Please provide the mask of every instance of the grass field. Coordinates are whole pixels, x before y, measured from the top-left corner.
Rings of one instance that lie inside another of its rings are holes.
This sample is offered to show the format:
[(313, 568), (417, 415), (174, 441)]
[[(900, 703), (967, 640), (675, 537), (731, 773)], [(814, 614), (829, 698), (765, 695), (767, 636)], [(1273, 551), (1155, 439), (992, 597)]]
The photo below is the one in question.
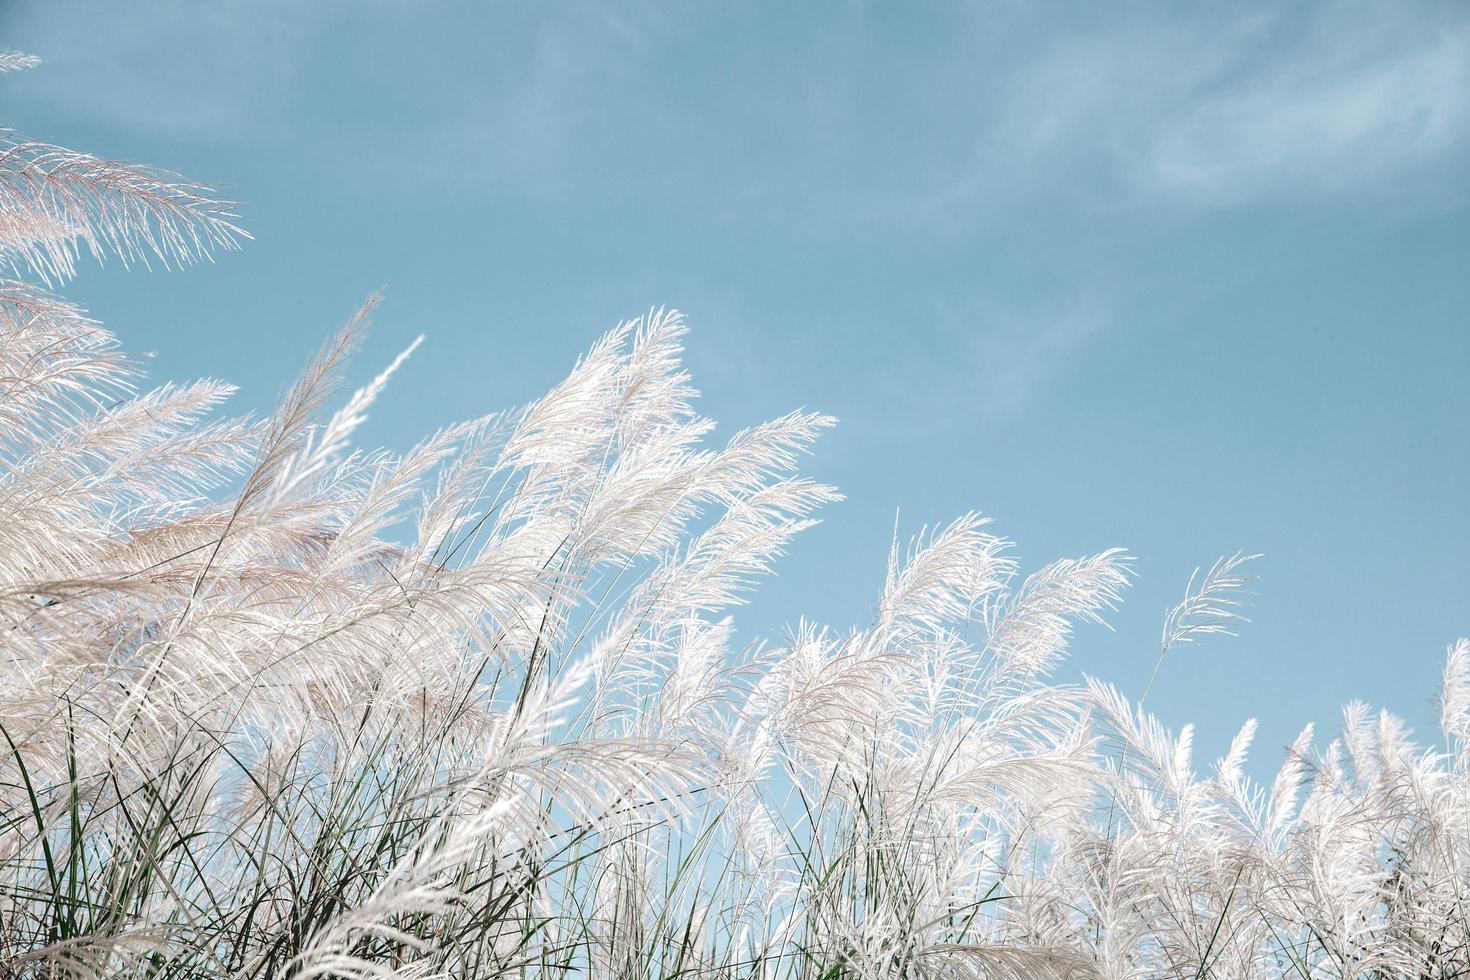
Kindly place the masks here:
[[(798, 412), (714, 443), (680, 364), (683, 318), (658, 310), (609, 332), (537, 403), (432, 433), (403, 455), (355, 448), (352, 437), (400, 359), (354, 394), (338, 384), (373, 309), (371, 301), (324, 347), (268, 418), (232, 418), (219, 410), (232, 389), (215, 380), (150, 388), (111, 334), (53, 293), (88, 252), (182, 264), (243, 242), (231, 206), (176, 176), (47, 146), (7, 132), (0, 141), (0, 247), (13, 275), (0, 284), (0, 977), (616, 977), (621, 978), (1470, 977), (1470, 642), (1451, 646), (1443, 675), (1443, 741), (1419, 746), (1395, 717), (1350, 704), (1340, 734), (1323, 745), (1304, 730), (1269, 786), (1244, 775), (1250, 723), (1204, 777), (1196, 774), (1189, 729), (1171, 733), (1113, 687), (1051, 682), (1076, 623), (1101, 620), (1121, 599), (1131, 573), (1121, 550), (1057, 561), (1023, 577), (1006, 541), (974, 513), (895, 545), (887, 570), (874, 569), (874, 619), (850, 630), (803, 622), (767, 644), (734, 643), (730, 613), (836, 492), (799, 476), (799, 462), (832, 419)], [(1241, 553), (1202, 571), (1163, 617), (1157, 664), (1203, 635), (1229, 633), (1242, 614), (1251, 557)], [(29, 67), (24, 56), (3, 55), (0, 70)]]

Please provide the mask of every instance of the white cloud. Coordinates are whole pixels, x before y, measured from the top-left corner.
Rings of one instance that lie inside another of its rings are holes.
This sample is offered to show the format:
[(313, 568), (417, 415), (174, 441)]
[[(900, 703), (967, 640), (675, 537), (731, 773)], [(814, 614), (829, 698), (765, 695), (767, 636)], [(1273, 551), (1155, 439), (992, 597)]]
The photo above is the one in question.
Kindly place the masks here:
[(1284, 197), (1303, 199), (1350, 193), (1361, 199), (1404, 196), (1419, 190), (1395, 179), (1448, 161), (1470, 144), (1470, 18), (1422, 4), (1367, 5), (1338, 4), (1273, 8), (1225, 7), (1194, 13), (1117, 18), (1093, 30), (1058, 31), (1016, 58), (1000, 106), (979, 126), (980, 166), (967, 189), (977, 197), (1008, 179), (1033, 192), (1042, 187), (1077, 189), (1110, 206), (1163, 194), (1170, 203), (1236, 203)]
[(1166, 190), (1191, 192), (1228, 199), (1277, 193), (1315, 194), (1354, 190), (1432, 161), (1463, 143), (1470, 118), (1470, 34), (1462, 30), (1395, 51), (1360, 50), (1282, 53), (1282, 64), (1261, 75), (1240, 80), (1217, 94), (1201, 93), (1151, 132), (1142, 176)]

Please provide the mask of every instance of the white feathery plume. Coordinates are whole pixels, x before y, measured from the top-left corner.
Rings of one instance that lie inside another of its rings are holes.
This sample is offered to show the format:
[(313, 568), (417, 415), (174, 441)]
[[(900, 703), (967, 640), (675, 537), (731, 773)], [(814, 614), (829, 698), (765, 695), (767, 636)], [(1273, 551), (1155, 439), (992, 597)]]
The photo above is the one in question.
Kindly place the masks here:
[(241, 239), (249, 238), (231, 204), (215, 199), (209, 189), (167, 172), (108, 160), (35, 141), (7, 129), (0, 132), (0, 263), (34, 272), (45, 282), (65, 281), (75, 275), (77, 259), (83, 248), (99, 259), (110, 252), (126, 263), (160, 261), (164, 266), (189, 263), (212, 255), (213, 251), (237, 249)]
[[(1235, 555), (1219, 558), (1200, 579), (1198, 569), (1191, 575), (1184, 599), (1166, 613), (1162, 630), (1161, 649), (1166, 652), (1182, 644), (1192, 642), (1203, 635), (1231, 635), (1234, 625), (1245, 620), (1239, 611), (1244, 602), (1239, 597), (1251, 581), (1251, 577), (1240, 571), (1244, 564), (1261, 556), (1239, 552)], [(1194, 585), (1199, 577), (1199, 587)]]
[(2, 50), (0, 54), (0, 73), (30, 69), (41, 64), (41, 59), (34, 55), (12, 50)]

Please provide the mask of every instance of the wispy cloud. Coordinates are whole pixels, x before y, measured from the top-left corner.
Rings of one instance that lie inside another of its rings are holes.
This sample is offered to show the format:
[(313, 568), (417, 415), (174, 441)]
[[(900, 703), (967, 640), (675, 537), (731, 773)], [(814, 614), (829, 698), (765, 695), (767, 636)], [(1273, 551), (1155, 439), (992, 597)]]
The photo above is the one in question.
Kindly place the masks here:
[[(1319, 194), (1361, 190), (1395, 174), (1433, 163), (1444, 154), (1464, 146), (1470, 123), (1470, 30), (1460, 27), (1384, 48), (1355, 31), (1343, 37), (1328, 37), (1300, 52), (1285, 51), (1268, 71), (1223, 87), (1218, 94), (1208, 91), (1209, 80), (1203, 80), (1195, 97), (1154, 130), (1141, 175), (1164, 189), (1227, 199), (1275, 194)], [(1391, 185), (1375, 188), (1384, 194), (1404, 190)]]
[(1080, 302), (1039, 322), (1012, 322), (1004, 329), (993, 332), (979, 331), (973, 342), (978, 377), (977, 400), (983, 415), (991, 417), (1011, 416), (1020, 412), (1046, 385), (1058, 382), (1086, 347), (1109, 323), (1095, 304)]
[[(901, 221), (1060, 195), (1114, 207), (1156, 197), (1211, 205), (1292, 196), (1418, 194), (1426, 187), (1395, 178), (1462, 159), (1470, 141), (1470, 8), (1433, 2), (1233, 5), (1199, 8), (1118, 5), (1069, 13), (961, 2), (906, 17), (906, 39), (859, 3), (834, 14), (769, 11), (740, 16), (664, 3), (480, 6), (443, 0), (374, 5), (370, 16), (342, 0), (297, 4), (225, 0), (205, 6), (169, 0), (127, 8), (86, 0), (63, 5), (17, 0), (8, 16), (8, 30), (56, 62), (46, 76), (17, 82), (51, 103), (111, 121), (229, 141), (307, 134), (324, 155), (383, 173), (442, 166), (438, 179), (525, 195), (640, 191), (727, 203), (733, 213), (779, 199), (783, 210), (842, 220)], [(371, 78), (364, 90), (333, 87), (342, 75)]]
[(1353, 193), (1367, 199), (1400, 198), (1426, 189), (1395, 178), (1462, 158), (1470, 142), (1470, 15), (1429, 4), (1341, 4), (1266, 8), (1234, 5), (1205, 11), (1137, 14), (1085, 29), (1059, 29), (1004, 69), (1004, 97), (977, 127), (978, 168), (950, 193), (981, 198), (1002, 183), (1032, 192), (1062, 185), (1111, 204), (1164, 194), (1171, 205), (1241, 203), (1289, 195), (1298, 200)]
[(927, 315), (905, 326), (905, 343), (895, 348), (882, 373), (871, 381), (880, 387), (863, 392), (858, 410), (845, 409), (864, 430), (906, 439), (1016, 419), (1044, 399), (1053, 386), (1065, 384), (1091, 345), (1115, 325), (1106, 303), (1097, 295), (1087, 294), (1049, 303), (1005, 305), (983, 297), (935, 300)]

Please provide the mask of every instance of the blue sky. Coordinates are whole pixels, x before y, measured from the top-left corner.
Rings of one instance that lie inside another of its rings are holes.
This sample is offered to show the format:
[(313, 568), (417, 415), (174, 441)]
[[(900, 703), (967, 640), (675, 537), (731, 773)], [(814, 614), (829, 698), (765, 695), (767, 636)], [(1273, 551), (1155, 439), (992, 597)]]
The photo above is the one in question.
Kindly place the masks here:
[(368, 438), (401, 447), (436, 425), (520, 403), (544, 391), (602, 330), (655, 304), (678, 306), (690, 315), (689, 366), (724, 431), (806, 405), (841, 417), (808, 469), (848, 494), (795, 548), (743, 620), (746, 633), (772, 632), (804, 615), (840, 626), (865, 619), (877, 596), (896, 509), (907, 533), (974, 508), (990, 514), (1029, 566), (1122, 544), (1137, 554), (1139, 579), (1111, 632), (1083, 629), (1064, 677), (1097, 674), (1137, 696), (1155, 657), (1159, 619), (1196, 566), (1239, 548), (1263, 552), (1252, 619), (1239, 638), (1208, 640), (1167, 662), (1148, 702), (1170, 726), (1196, 721), (1202, 758), (1220, 751), (1245, 716), (1259, 716), (1258, 767), (1269, 768), (1304, 721), (1334, 726), (1341, 703), (1359, 697), (1407, 715), (1426, 736), (1445, 645), (1470, 632), (1470, 390), (1470, 8), (1462, 4), (668, 4), (163, 2), (128, 4), (3, 0), (0, 44), (40, 54), (46, 65), (0, 83), (4, 124), (68, 146), (173, 167), (241, 199), (254, 242), (210, 266), (153, 275), (90, 266), (67, 289), (136, 349), (154, 351), (157, 378), (222, 377), (243, 385), (239, 408), (266, 408), (308, 354), (371, 290), (387, 285), (387, 302), (358, 370), (366, 378), (421, 332), (429, 337), (381, 402)]

